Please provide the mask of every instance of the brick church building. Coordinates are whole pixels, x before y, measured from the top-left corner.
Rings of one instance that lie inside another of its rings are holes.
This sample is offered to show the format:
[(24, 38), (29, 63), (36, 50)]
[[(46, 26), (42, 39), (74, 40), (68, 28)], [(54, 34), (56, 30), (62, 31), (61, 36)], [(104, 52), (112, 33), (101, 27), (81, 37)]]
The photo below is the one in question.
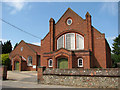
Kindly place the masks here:
[[(82, 68), (86, 69), (95, 68), (108, 68), (112, 66), (111, 55), (111, 51), (108, 43), (106, 39), (105, 38), (105, 34), (100, 32), (95, 28), (92, 26), (91, 19), (91, 15), (87, 12), (85, 16), (86, 18), (84, 19), (81, 17), (79, 15), (69, 8), (67, 10), (57, 22), (55, 23), (54, 19), (52, 17), (49, 21), (49, 31), (45, 37), (41, 40), (41, 46), (38, 47), (37, 51), (33, 49), (34, 50), (28, 50), (26, 51), (23, 49), (22, 53), (24, 53), (23, 55), (17, 52), (21, 52), (20, 50), (20, 46), (21, 48), (25, 46), (24, 43), (26, 42), (19, 44), (16, 48), (16, 50), (13, 50), (10, 57), (11, 59), (14, 63), (12, 64), (13, 68), (14, 71), (15, 69), (15, 60), (16, 62), (18, 58), (21, 60), (18, 60), (19, 64), (19, 69), (22, 70), (21, 67), (28, 68), (30, 67), (30, 69), (23, 69), (26, 70), (37, 70), (37, 66), (44, 66), (47, 68), (56, 68), (63, 69)], [(23, 64), (19, 62), (21, 62), (23, 58), (19, 58), (23, 56), (27, 59), (23, 61), (27, 63), (25, 65), (21, 65)], [(29, 61), (29, 56), (31, 55), (32, 61), (30, 62), (32, 62), (30, 66), (27, 64)], [(34, 51), (36, 53), (30, 54), (28, 53), (32, 53), (30, 52)], [(37, 57), (33, 59), (34, 58), (32, 56)], [(29, 45), (26, 47), (30, 47)], [(29, 54), (27, 55), (25, 54)]]

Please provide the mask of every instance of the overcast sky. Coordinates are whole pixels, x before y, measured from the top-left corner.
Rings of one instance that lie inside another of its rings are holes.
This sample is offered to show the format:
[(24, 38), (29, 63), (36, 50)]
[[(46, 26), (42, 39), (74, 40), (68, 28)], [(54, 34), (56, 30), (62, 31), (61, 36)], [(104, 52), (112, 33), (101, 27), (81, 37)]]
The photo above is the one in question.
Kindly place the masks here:
[(92, 18), (92, 25), (98, 30), (102, 33), (105, 33), (105, 36), (111, 46), (112, 46), (113, 40), (118, 34), (118, 3), (116, 2), (104, 2), (100, 3), (96, 2), (84, 2), (86, 3), (80, 2), (75, 2), (77, 3), (69, 2), (70, 3), (64, 2), (58, 3), (48, 2), (42, 3), (44, 2), (24, 2), (24, 0), (21, 1), (23, 2), (3, 2), (2, 5), (2, 18), (6, 21), (28, 32), (33, 34), (38, 37), (40, 37), (40, 39), (35, 38), (27, 34), (22, 32), (3, 22), (2, 25), (2, 41), (11, 40), (13, 47), (15, 44), (15, 43), (19, 42), (22, 40), (27, 41), (25, 42), (32, 43), (38, 45), (40, 44), (40, 40), (41, 39), (48, 33), (49, 29), (49, 20), (51, 17), (54, 18), (55, 22), (57, 22), (64, 13), (69, 7), (84, 19), (85, 19), (85, 15), (87, 12), (87, 11), (91, 14)]

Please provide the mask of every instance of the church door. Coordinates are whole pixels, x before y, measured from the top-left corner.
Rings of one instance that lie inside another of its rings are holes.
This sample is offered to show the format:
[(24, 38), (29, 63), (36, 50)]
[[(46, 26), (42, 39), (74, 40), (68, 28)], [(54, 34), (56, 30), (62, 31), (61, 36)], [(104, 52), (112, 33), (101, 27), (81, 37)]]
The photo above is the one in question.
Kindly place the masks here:
[(59, 58), (58, 61), (58, 68), (61, 69), (68, 69), (68, 59), (66, 58)]

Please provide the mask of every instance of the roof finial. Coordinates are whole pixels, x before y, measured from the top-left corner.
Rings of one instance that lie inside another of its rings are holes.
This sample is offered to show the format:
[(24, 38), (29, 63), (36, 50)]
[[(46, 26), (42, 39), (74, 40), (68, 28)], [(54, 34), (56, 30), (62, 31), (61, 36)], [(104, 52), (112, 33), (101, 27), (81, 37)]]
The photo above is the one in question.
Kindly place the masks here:
[(91, 16), (88, 11), (86, 14), (86, 16)]
[(54, 21), (53, 17), (52, 19), (51, 17), (49, 21)]

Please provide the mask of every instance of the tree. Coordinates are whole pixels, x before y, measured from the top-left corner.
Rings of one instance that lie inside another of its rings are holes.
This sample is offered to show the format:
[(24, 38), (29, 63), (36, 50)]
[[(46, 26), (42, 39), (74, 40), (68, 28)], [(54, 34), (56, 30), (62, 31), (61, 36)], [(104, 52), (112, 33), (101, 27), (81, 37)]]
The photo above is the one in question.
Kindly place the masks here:
[(113, 67), (117, 67), (117, 63), (120, 62), (120, 33), (119, 36), (114, 39), (113, 48), (112, 52), (113, 54), (111, 56), (113, 63)]
[(119, 55), (120, 53), (120, 33), (119, 36), (114, 39), (113, 48), (112, 52), (117, 55)]
[(10, 40), (6, 42), (4, 42), (4, 44), (2, 46), (2, 52), (3, 54), (10, 53), (12, 50), (12, 45), (10, 41)]
[(117, 63), (120, 62), (120, 53), (119, 55), (113, 54), (111, 54), (111, 58), (113, 62), (113, 67), (117, 67)]
[(10, 71), (11, 67), (10, 60), (9, 58), (9, 54), (1, 54), (2, 60), (2, 65), (8, 66), (7, 67)]
[(18, 43), (16, 43), (14, 47), (14, 49), (17, 47)]

